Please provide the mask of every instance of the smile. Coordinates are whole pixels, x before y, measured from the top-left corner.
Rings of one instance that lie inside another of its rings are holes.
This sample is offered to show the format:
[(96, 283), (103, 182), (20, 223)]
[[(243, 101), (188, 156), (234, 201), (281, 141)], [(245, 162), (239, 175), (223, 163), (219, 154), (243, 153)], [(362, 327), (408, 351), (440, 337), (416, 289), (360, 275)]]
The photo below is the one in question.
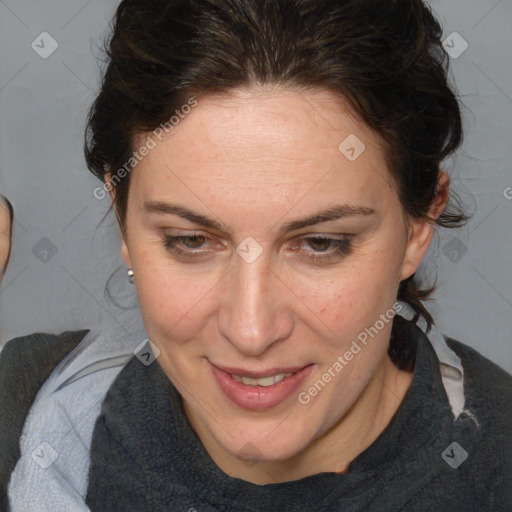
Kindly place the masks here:
[(277, 406), (293, 395), (297, 391), (314, 368), (315, 364), (285, 368), (277, 368), (256, 372), (249, 372), (239, 368), (221, 368), (211, 363), (209, 364), (221, 395), (228, 399), (231, 403), (243, 408), (258, 411), (266, 410)]

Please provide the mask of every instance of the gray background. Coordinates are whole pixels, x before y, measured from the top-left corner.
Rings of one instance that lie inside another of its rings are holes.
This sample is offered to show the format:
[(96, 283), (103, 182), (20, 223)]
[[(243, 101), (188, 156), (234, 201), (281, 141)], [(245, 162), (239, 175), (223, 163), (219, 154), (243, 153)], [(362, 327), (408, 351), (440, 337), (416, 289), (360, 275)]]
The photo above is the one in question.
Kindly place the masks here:
[[(134, 315), (104, 297), (105, 282), (114, 271), (112, 289), (123, 306), (136, 305), (135, 289), (126, 281), (126, 270), (119, 254), (120, 236), (112, 212), (102, 221), (109, 207), (108, 198), (97, 200), (92, 191), (100, 184), (86, 169), (82, 151), (85, 117), (99, 84), (98, 48), (108, 31), (108, 22), (119, 2), (112, 0), (0, 0), (0, 191), (10, 199), (15, 209), (14, 240), (10, 264), (0, 287), (0, 347), (10, 338), (38, 331), (58, 333), (64, 330), (96, 327), (105, 317), (122, 325), (124, 315)], [(442, 24), (451, 58), (452, 76), (464, 105), (465, 141), (460, 151), (444, 165), (451, 175), (453, 186), (475, 217), (462, 230), (439, 230), (421, 269), (428, 278), (437, 274), (436, 302), (428, 305), (443, 332), (471, 346), (512, 373), (512, 169), (512, 39), (510, 35), (512, 4), (509, 0), (431, 0), (431, 4)], [(54, 53), (45, 59), (38, 55), (52, 48), (45, 31), (59, 44)]]

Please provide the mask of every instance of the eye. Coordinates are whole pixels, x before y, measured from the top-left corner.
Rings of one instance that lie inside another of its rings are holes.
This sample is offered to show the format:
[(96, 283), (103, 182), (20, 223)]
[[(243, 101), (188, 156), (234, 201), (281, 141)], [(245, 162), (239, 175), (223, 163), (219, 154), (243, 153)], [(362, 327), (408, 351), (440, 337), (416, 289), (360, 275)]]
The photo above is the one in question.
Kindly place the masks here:
[[(335, 238), (323, 235), (310, 236), (303, 237), (297, 241), (296, 245), (292, 246), (292, 250), (298, 252), (302, 258), (316, 264), (326, 264), (341, 260), (345, 256), (349, 255), (352, 250), (351, 242), (350, 238), (354, 235), (344, 235), (343, 238)], [(215, 245), (220, 246), (212, 238), (202, 233), (193, 233), (185, 235), (173, 235), (165, 234), (161, 241), (166, 250), (182, 261), (191, 261), (210, 256), (215, 249), (211, 247)], [(311, 250), (302, 248), (303, 245), (307, 245)]]
[(314, 263), (330, 263), (341, 260), (345, 256), (349, 255), (352, 251), (351, 238), (354, 235), (346, 235), (342, 238), (335, 238), (322, 235), (315, 236), (304, 237), (298, 240), (300, 246), (304, 243), (314, 251), (294, 248), (297, 252), (301, 253), (302, 257)]
[(206, 255), (211, 253), (211, 249), (205, 248), (208, 242), (213, 243), (214, 241), (209, 237), (201, 233), (191, 233), (193, 234), (175, 236), (166, 234), (162, 239), (162, 245), (171, 253), (172, 253), (181, 259), (191, 259)]

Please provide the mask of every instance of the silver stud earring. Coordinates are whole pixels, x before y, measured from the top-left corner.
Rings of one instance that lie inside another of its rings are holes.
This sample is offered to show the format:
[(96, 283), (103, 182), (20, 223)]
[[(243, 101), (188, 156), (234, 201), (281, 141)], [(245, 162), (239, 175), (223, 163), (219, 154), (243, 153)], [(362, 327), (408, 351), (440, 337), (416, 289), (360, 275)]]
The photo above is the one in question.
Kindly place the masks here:
[(134, 274), (133, 270), (131, 268), (127, 270), (128, 277), (128, 281), (132, 284), (134, 284), (133, 276)]

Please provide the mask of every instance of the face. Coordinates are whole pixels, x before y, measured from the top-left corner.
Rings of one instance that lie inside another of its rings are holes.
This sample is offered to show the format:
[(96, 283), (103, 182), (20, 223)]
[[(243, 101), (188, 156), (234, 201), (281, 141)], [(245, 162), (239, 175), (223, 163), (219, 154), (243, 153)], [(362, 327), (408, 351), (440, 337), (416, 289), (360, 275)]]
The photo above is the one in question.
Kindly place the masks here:
[[(353, 116), (342, 98), (323, 90), (299, 92), (263, 89), (237, 90), (229, 96), (205, 96), (132, 171), (122, 255), (127, 265), (131, 267), (148, 336), (161, 352), (157, 361), (182, 395), (189, 420), (202, 438), (210, 437), (225, 452), (236, 456), (242, 451), (266, 461), (285, 461), (307, 449), (318, 439), (341, 424), (353, 405), (360, 401), (374, 372), (385, 362), (391, 327), (390, 315), (400, 282), (415, 271), (428, 247), (432, 229), (424, 223), (407, 221), (385, 163), (384, 154), (377, 137)], [(377, 324), (380, 329), (363, 344), (361, 332)]]

